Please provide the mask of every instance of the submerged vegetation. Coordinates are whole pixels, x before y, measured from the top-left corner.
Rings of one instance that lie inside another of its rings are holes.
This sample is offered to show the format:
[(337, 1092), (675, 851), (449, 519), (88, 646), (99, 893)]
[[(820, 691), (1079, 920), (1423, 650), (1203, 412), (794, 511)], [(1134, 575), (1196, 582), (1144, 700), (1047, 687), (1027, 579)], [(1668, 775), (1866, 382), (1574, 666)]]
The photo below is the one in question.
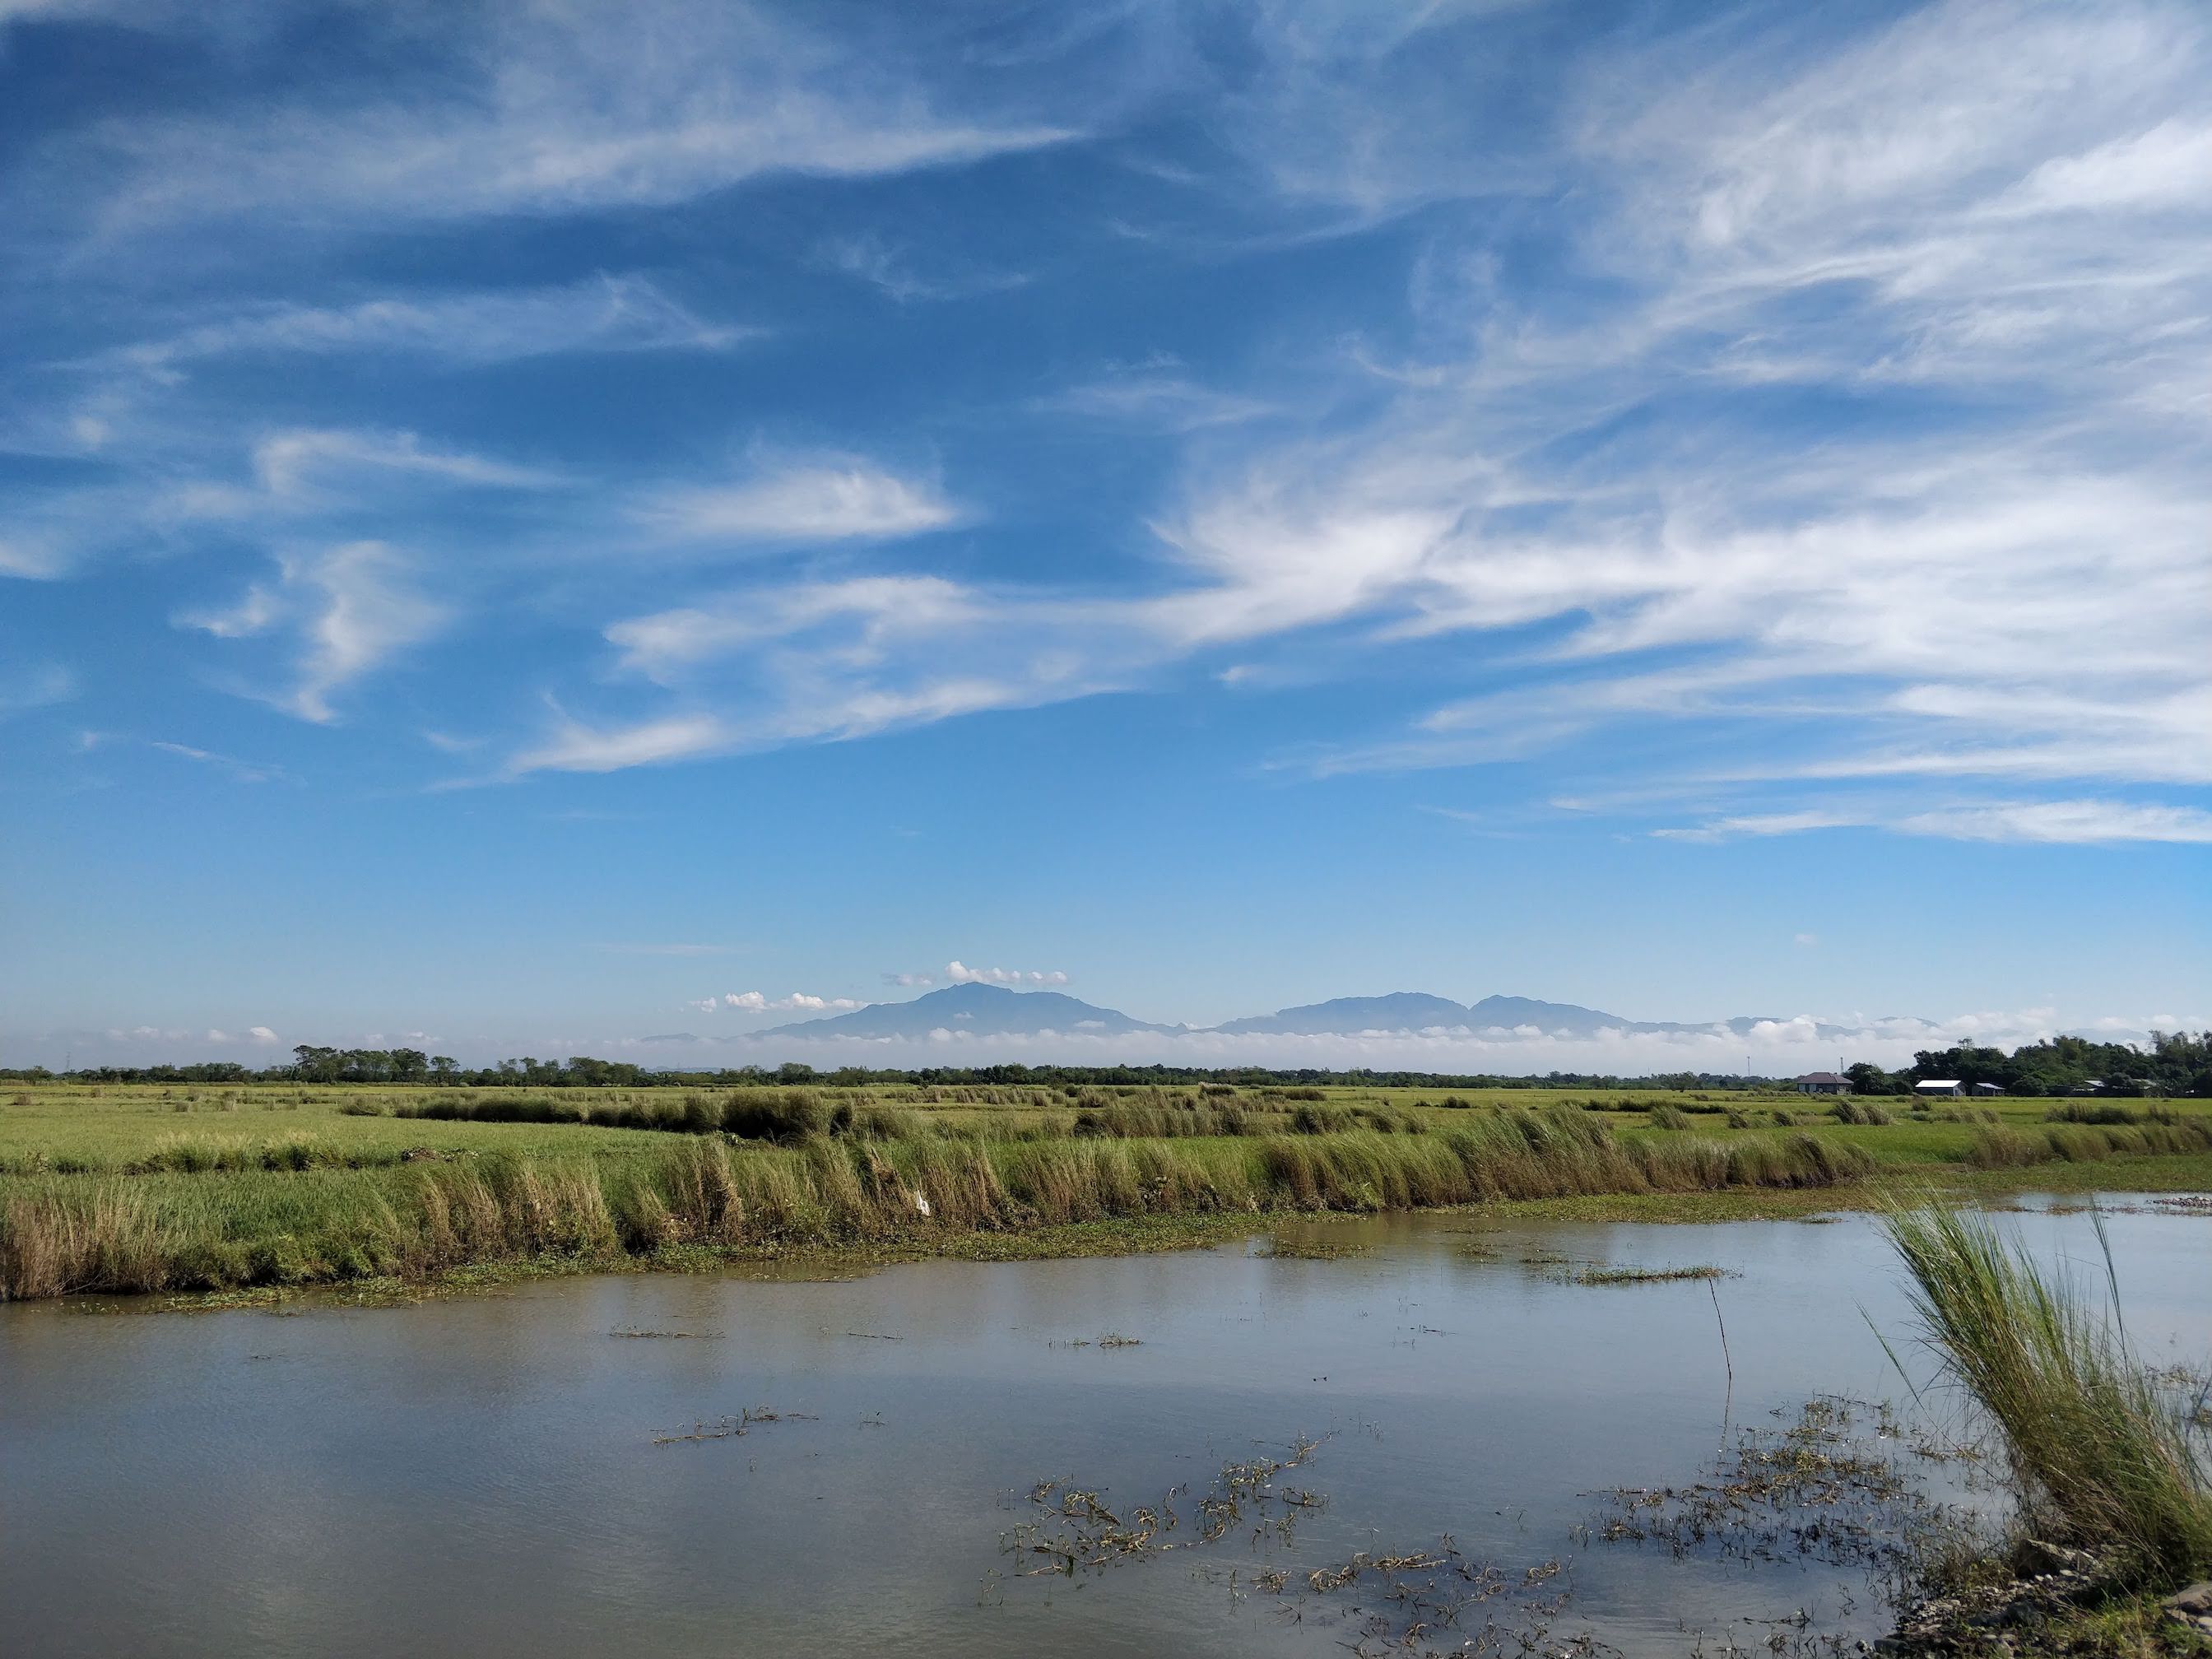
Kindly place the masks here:
[(1728, 1276), (1725, 1269), (1711, 1263), (1688, 1266), (1653, 1267), (1590, 1266), (1574, 1274), (1574, 1282), (1584, 1285), (1612, 1285), (1690, 1281), (1711, 1281)]

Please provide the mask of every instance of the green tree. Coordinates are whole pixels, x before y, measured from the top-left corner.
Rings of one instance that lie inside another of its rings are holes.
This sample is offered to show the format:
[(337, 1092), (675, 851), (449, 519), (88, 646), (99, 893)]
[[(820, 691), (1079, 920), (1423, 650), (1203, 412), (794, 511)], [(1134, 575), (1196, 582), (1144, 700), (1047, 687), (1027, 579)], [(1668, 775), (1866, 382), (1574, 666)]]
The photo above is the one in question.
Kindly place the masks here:
[(1892, 1081), (1888, 1073), (1881, 1068), (1869, 1062), (1856, 1062), (1847, 1068), (1845, 1077), (1852, 1092), (1860, 1095), (1886, 1095), (1892, 1092)]

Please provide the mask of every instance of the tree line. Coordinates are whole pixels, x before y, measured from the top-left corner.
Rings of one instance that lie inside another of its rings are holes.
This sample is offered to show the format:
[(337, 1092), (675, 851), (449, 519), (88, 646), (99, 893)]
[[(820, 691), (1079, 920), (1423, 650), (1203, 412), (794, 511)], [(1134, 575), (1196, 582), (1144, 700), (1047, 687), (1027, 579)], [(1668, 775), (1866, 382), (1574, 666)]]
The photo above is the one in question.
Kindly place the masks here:
[(1917, 1052), (1913, 1066), (1890, 1073), (1864, 1061), (1850, 1066), (1844, 1075), (1855, 1094), (1910, 1095), (1922, 1081), (1955, 1079), (1972, 1086), (1991, 1085), (2014, 1096), (2057, 1097), (2098, 1084), (2103, 1094), (2119, 1096), (2212, 1097), (2212, 1030), (2195, 1034), (2153, 1032), (2149, 1048), (2069, 1036), (2018, 1047), (2009, 1053), (1994, 1047), (1961, 1046)]
[[(1401, 1070), (1180, 1066), (1166, 1065), (1060, 1066), (1012, 1063), (967, 1067), (817, 1069), (804, 1063), (710, 1069), (659, 1069), (580, 1054), (553, 1060), (526, 1055), (475, 1068), (413, 1048), (368, 1049), (301, 1044), (289, 1061), (257, 1069), (232, 1062), (88, 1067), (59, 1074), (41, 1067), (0, 1070), (0, 1078), (21, 1081), (62, 1078), (93, 1083), (221, 1085), (270, 1082), (431, 1086), (562, 1088), (732, 1087), (766, 1084), (862, 1088), (892, 1085), (1027, 1086), (1206, 1085), (1261, 1088), (1331, 1085), (1380, 1089), (1640, 1089), (1714, 1093), (1772, 1090), (1790, 1079), (1688, 1071), (1635, 1077), (1555, 1071), (1540, 1075), (1460, 1074)], [(1864, 1061), (1851, 1065), (1845, 1074), (1855, 1093), (1907, 1096), (1923, 1080), (1955, 1078), (1971, 1085), (1990, 1084), (2016, 1095), (2057, 1096), (2095, 1081), (2113, 1095), (2212, 1096), (2212, 1032), (2152, 1033), (2150, 1048), (2065, 1036), (2013, 1049), (1964, 1046), (1918, 1052), (1911, 1066), (1892, 1072)]]
[(1638, 1077), (1556, 1071), (1539, 1075), (1462, 1074), (1404, 1070), (1182, 1066), (1163, 1064), (1090, 1066), (1005, 1064), (958, 1067), (819, 1069), (804, 1063), (709, 1069), (658, 1069), (583, 1055), (549, 1060), (525, 1055), (475, 1069), (414, 1048), (368, 1049), (301, 1044), (289, 1061), (256, 1069), (234, 1062), (93, 1066), (58, 1073), (43, 1067), (0, 1069), (0, 1078), (20, 1081), (58, 1079), (110, 1084), (238, 1084), (276, 1082), (428, 1086), (564, 1088), (727, 1087), (763, 1084), (837, 1086), (1218, 1086), (1259, 1088), (1332, 1085), (1365, 1088), (1512, 1089), (1608, 1089), (1626, 1087), (1721, 1091), (1772, 1089), (1779, 1079), (1731, 1073), (1683, 1073)]

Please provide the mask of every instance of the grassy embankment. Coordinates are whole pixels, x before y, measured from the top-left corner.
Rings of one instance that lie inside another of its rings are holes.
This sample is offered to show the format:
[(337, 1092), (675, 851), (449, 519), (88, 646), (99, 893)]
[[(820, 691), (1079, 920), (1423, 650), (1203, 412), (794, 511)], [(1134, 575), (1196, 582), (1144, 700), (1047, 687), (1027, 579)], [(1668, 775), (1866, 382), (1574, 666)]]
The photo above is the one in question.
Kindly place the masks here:
[(439, 1278), (468, 1268), (666, 1264), (795, 1252), (997, 1255), (1155, 1246), (1224, 1235), (1267, 1212), (1382, 1210), (1466, 1203), (1603, 1206), (1625, 1214), (1705, 1213), (1721, 1202), (1787, 1207), (1859, 1200), (1874, 1174), (1930, 1176), (1987, 1185), (2212, 1186), (2212, 1103), (2154, 1103), (2160, 1119), (2113, 1124), (2045, 1123), (2051, 1102), (2002, 1102), (2002, 1123), (1984, 1109), (1850, 1124), (1805, 1099), (1417, 1091), (894, 1088), (860, 1092), (757, 1089), (731, 1094), (249, 1087), (106, 1089), (49, 1085), (0, 1098), (0, 1297)]
[(2071, 1284), (2054, 1279), (1984, 1218), (1939, 1206), (1890, 1217), (1890, 1237), (1908, 1270), (1925, 1342), (1981, 1412), (2000, 1443), (2014, 1511), (2008, 1533), (1981, 1560), (1950, 1565), (1954, 1580), (2033, 1575), (2048, 1565), (2055, 1547), (2094, 1563), (2094, 1587), (2082, 1604), (2064, 1606), (2039, 1620), (2019, 1652), (2127, 1655), (2204, 1653), (2204, 1639), (2163, 1616), (2157, 1597), (2212, 1571), (2212, 1476), (2203, 1388), (2179, 1390), (2130, 1353), (2119, 1318), (2116, 1283), (2110, 1315), (2101, 1316)]

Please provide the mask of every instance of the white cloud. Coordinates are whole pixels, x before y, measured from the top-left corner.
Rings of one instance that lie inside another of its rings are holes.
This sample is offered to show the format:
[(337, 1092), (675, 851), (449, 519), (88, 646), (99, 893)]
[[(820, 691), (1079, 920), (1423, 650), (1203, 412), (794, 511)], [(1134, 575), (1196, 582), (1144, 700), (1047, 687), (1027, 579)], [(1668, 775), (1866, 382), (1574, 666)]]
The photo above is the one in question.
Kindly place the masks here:
[[(742, 993), (726, 993), (720, 1000), (720, 1006), (743, 1012), (793, 1012), (821, 1013), (848, 1012), (865, 1006), (860, 1002), (851, 999), (823, 997), (796, 991), (781, 998), (770, 999), (758, 990)], [(717, 1005), (713, 998), (694, 1006), (710, 1011)]]
[[(2191, 9), (2124, 1), (2094, 9), (1960, 3), (1776, 27), (1610, 35), (1571, 55), (1568, 83), (1539, 89), (1558, 121), (1498, 126), (1480, 89), (1518, 59), (1480, 50), (1486, 8), (1256, 15), (1236, 86), (1163, 46), (1208, 100), (1234, 167), (1192, 187), (1200, 210), (1278, 238), (1437, 203), (1401, 307), (1313, 352), (1297, 398), (1152, 358), (1026, 405), (1187, 436), (1151, 553), (1075, 588), (968, 577), (900, 543), (981, 515), (907, 461), (836, 451), (757, 454), (726, 480), (620, 494), (599, 521), (679, 550), (792, 545), (814, 559), (720, 593), (643, 592), (604, 629), (615, 670), (671, 693), (524, 743), (502, 772), (598, 771), (844, 737), (1159, 683), (1186, 665), (1265, 686), (1264, 645), (1343, 663), (1433, 653), (1448, 690), (1396, 736), (1291, 757), (1317, 771), (1471, 764), (1691, 725), (1717, 777), (1807, 788), (1820, 779), (1887, 779), (1884, 826), (2047, 840), (2066, 826), (2041, 802), (1973, 819), (1929, 791), (1971, 775), (2073, 786), (2212, 783), (2209, 482), (2203, 398), (2212, 316), (2212, 205), (2196, 190), (2212, 133), (2207, 27)], [(727, 8), (712, 17), (653, 9), (519, 15), (429, 44), (447, 59), (440, 84), (402, 84), (384, 103), (260, 106), (240, 119), (105, 125), (47, 153), (98, 189), (101, 156), (125, 174), (110, 228), (242, 212), (307, 228), (679, 201), (765, 172), (888, 173), (1040, 145), (1096, 120), (1013, 107), (953, 70)], [(0, 569), (54, 574), (103, 516), (159, 526), (314, 520), (422, 497), (434, 514), (585, 480), (404, 433), (302, 428), (267, 432), (245, 477), (163, 466), (133, 515), (89, 498), (6, 525)], [(642, 276), (564, 287), (247, 307), (152, 341), (149, 367), (246, 351), (407, 350), (489, 361), (561, 347), (727, 343)], [(901, 298), (933, 297), (944, 255), (873, 230), (809, 238), (811, 255)], [(327, 719), (331, 691), (435, 626), (448, 607), (408, 581), (420, 610), (303, 661), (296, 706)], [(227, 638), (315, 627), (337, 608), (292, 576), (182, 622)], [(1534, 188), (1560, 283), (1503, 280), (1503, 216), (1463, 204)], [(1832, 806), (1793, 794), (1668, 831), (1705, 838), (1820, 828)], [(73, 406), (81, 443), (128, 448), (126, 416)], [(2170, 837), (2189, 830), (2191, 809), (2171, 805), (2128, 820)]]
[(198, 630), (225, 639), (248, 637), (264, 633), (284, 614), (284, 607), (276, 595), (260, 583), (250, 584), (243, 596), (233, 605), (209, 609), (190, 610), (178, 613), (173, 619), (173, 625)]
[(412, 587), (410, 568), (401, 556), (380, 542), (361, 542), (286, 562), (285, 580), (306, 601), (299, 682), (288, 706), (302, 718), (322, 724), (335, 719), (329, 698), (403, 648), (428, 637), (446, 624), (447, 611)]
[(283, 778), (286, 775), (282, 767), (247, 762), (194, 746), (167, 740), (149, 739), (147, 747), (220, 770), (239, 782), (260, 783)]
[(1069, 975), (1060, 970), (1017, 970), (998, 968), (971, 969), (955, 959), (945, 966), (943, 975), (949, 983), (981, 983), (1001, 986), (1056, 987), (1069, 983)]
[(642, 276), (609, 276), (565, 287), (453, 292), (374, 299), (341, 307), (311, 307), (280, 302), (255, 307), (162, 339), (118, 349), (104, 360), (161, 374), (199, 360), (250, 354), (418, 353), (460, 362), (483, 363), (569, 351), (725, 350), (753, 337), (760, 331), (704, 322)]
[[(1759, 1074), (1786, 1076), (1832, 1066), (1839, 1042), (1852, 1057), (1892, 1066), (1909, 1064), (1915, 1051), (1961, 1042), (2010, 1048), (2091, 1023), (2062, 1022), (2053, 1007), (1969, 1012), (1933, 1020), (1909, 1018), (1823, 1020), (1807, 1015), (1759, 1021), (1742, 1032), (1720, 1024), (1669, 1032), (1609, 1031), (1590, 1037), (1569, 1037), (1532, 1028), (1475, 1032), (1465, 1029), (1312, 1036), (1207, 1031), (1110, 1033), (1083, 1029), (1034, 1036), (980, 1035), (959, 1024), (939, 1027), (925, 1038), (732, 1036), (717, 1045), (765, 1064), (796, 1059), (825, 1066), (939, 1064), (947, 1048), (975, 1056), (975, 1063), (1161, 1063), (1206, 1066), (1361, 1067), (1535, 1075), (1555, 1070), (1634, 1076), (1682, 1071), (1741, 1073), (1747, 1062)], [(2147, 1025), (2107, 1024), (2106, 1030), (2148, 1030)]]
[(1282, 412), (1265, 400), (1208, 387), (1190, 379), (1173, 359), (1133, 366), (1033, 400), (1030, 406), (1040, 412), (1066, 415), (1105, 423), (1180, 433), (1250, 422)]
[(246, 1033), (247, 1039), (258, 1045), (275, 1045), (280, 1041), (276, 1032), (266, 1025), (255, 1025), (249, 1028)]
[(720, 487), (687, 487), (663, 491), (649, 498), (639, 509), (641, 521), (667, 535), (690, 539), (774, 543), (896, 540), (964, 523), (969, 516), (929, 480), (900, 477), (860, 456), (819, 455), (770, 462), (742, 483)]
[[(1039, 601), (1001, 599), (933, 576), (878, 576), (744, 590), (715, 603), (630, 618), (606, 629), (623, 670), (665, 686), (684, 688), (690, 702), (720, 701), (731, 714), (690, 713), (605, 731), (566, 721), (552, 738), (514, 756), (505, 769), (509, 777), (544, 769), (605, 770), (707, 755), (755, 751), (794, 742), (844, 739), (988, 709), (1025, 707), (1101, 687), (1098, 665), (1067, 637), (1081, 621)], [(1089, 629), (1094, 648), (1109, 624)]]
[(623, 651), (622, 665), (630, 672), (663, 681), (692, 666), (736, 651), (833, 627), (841, 629), (835, 651), (848, 664), (881, 660), (900, 640), (934, 640), (944, 633), (993, 618), (994, 608), (981, 596), (940, 577), (918, 575), (854, 578), (835, 582), (809, 583), (737, 596), (713, 609), (686, 608), (635, 618), (610, 626), (605, 636)]
[(380, 489), (387, 474), (408, 475), (418, 480), (462, 488), (540, 489), (558, 482), (556, 476), (535, 468), (515, 465), (458, 451), (440, 450), (426, 446), (416, 433), (338, 429), (296, 429), (273, 434), (254, 445), (252, 462), (261, 489), (275, 501), (321, 500), (340, 484)]
[(830, 268), (872, 285), (898, 303), (949, 301), (1023, 287), (1030, 279), (1025, 273), (952, 266), (939, 260), (927, 263), (911, 249), (896, 246), (872, 233), (828, 240), (818, 250), (819, 261)]
[(276, 701), (301, 719), (325, 725), (337, 719), (331, 697), (400, 652), (437, 634), (451, 618), (447, 608), (420, 591), (411, 562), (382, 542), (362, 541), (281, 559), (282, 588), (272, 591), (256, 583), (235, 605), (178, 613), (173, 623), (232, 640), (264, 634), (281, 624), (296, 635), (295, 684)]
[(64, 665), (46, 662), (0, 670), (0, 717), (70, 700), (78, 695), (76, 675)]
[(2212, 811), (2192, 808), (2096, 800), (2062, 800), (2009, 803), (1952, 809), (1911, 815), (1897, 826), (1911, 833), (1976, 841), (2058, 843), (2098, 843), (2139, 842), (2212, 844)]
[(0, 575), (31, 580), (52, 580), (64, 574), (71, 562), (66, 550), (45, 536), (17, 531), (0, 537)]
[(104, 209), (111, 229), (220, 216), (266, 215), (309, 227), (523, 213), (551, 214), (682, 202), (767, 173), (869, 177), (958, 164), (1059, 143), (1072, 136), (1065, 125), (986, 114), (939, 115), (890, 60), (868, 58), (865, 46), (802, 34), (744, 5), (700, 9), (666, 3), (629, 6), (617, 14), (560, 7), (492, 15), (489, 30), (457, 20), (436, 79), (397, 83), (383, 102), (354, 102), (327, 88), (242, 117), (106, 121), (58, 158), (80, 175), (102, 164), (120, 179)]
[(1710, 842), (1739, 838), (1789, 835), (1832, 828), (1863, 827), (1869, 821), (1863, 817), (1823, 811), (1810, 810), (1781, 813), (1735, 815), (1689, 828), (1668, 827), (1651, 831), (1658, 838)]
[(598, 773), (670, 762), (726, 750), (733, 746), (737, 737), (713, 715), (674, 716), (622, 727), (594, 728), (565, 721), (547, 742), (514, 756), (506, 769), (510, 776), (543, 770)]
[(2100, 212), (2202, 206), (2205, 179), (2212, 176), (2212, 124), (2173, 117), (2135, 136), (2111, 140), (2079, 155), (2061, 156), (2042, 163), (1998, 204), (1998, 210), (2021, 211), (2082, 210)]
[(2095, 799), (2068, 799), (1966, 804), (1921, 811), (1820, 811), (1723, 817), (1693, 827), (1657, 829), (1650, 833), (1662, 838), (1712, 842), (1748, 836), (1781, 836), (1833, 828), (1871, 828), (1911, 835), (1960, 840), (2027, 843), (2106, 844), (2128, 842), (2212, 843), (2212, 812), (2192, 807)]

